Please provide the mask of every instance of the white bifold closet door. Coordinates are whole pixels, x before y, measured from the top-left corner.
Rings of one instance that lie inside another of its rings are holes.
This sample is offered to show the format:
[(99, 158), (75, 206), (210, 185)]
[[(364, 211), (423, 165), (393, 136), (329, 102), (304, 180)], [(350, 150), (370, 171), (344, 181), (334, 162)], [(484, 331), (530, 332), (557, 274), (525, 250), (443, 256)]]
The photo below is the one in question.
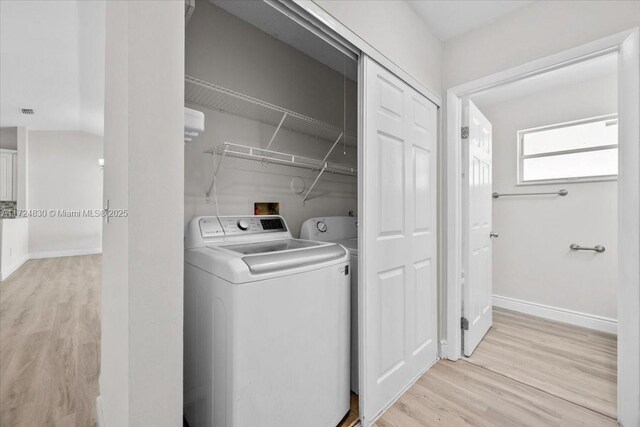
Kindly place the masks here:
[(492, 228), (492, 124), (469, 99), (463, 108), (463, 127), (467, 127), (466, 135), (463, 134), (463, 157), (467, 168), (463, 182), (463, 200), (467, 201), (466, 218), (463, 218), (465, 234), (463, 259), (465, 275), (463, 287), (463, 350), (465, 356), (470, 356), (492, 325), (492, 245), (490, 236)]
[(361, 244), (364, 249), (361, 269), (360, 334), (361, 338), (360, 401), (361, 416), (366, 427), (437, 360), (437, 210), (437, 106), (397, 77), (364, 55), (361, 73), (362, 102), (364, 118), (361, 163)]

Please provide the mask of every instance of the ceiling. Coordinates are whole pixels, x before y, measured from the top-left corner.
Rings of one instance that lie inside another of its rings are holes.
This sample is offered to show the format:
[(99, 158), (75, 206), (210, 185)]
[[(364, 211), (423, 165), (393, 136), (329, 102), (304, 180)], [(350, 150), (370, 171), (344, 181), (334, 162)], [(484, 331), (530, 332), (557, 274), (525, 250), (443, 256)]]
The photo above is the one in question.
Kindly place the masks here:
[(536, 93), (552, 90), (576, 84), (593, 79), (616, 75), (618, 55), (614, 52), (531, 77), (493, 88), (481, 93), (471, 96), (472, 101), (480, 108), (484, 108), (532, 95)]
[[(105, 9), (104, 1), (9, 1), (1, 0), (0, 5), (0, 106), (0, 127), (24, 126), (31, 130), (80, 130), (99, 135), (103, 135), (104, 87), (104, 63), (105, 41), (104, 31)], [(19, 108), (33, 108), (35, 115), (20, 114)]]
[(505, 15), (532, 3), (532, 1), (516, 0), (495, 0), (491, 1), (485, 0), (450, 0), (446, 1), (422, 0), (408, 0), (409, 5), (421, 18), (440, 40), (445, 41), (486, 25)]

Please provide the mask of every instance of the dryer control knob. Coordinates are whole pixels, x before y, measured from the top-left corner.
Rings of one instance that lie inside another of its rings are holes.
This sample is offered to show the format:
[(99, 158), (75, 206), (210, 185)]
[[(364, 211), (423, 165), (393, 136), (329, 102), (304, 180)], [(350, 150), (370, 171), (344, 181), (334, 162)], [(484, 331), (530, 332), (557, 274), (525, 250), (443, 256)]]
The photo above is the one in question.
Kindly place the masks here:
[(245, 231), (245, 230), (249, 229), (250, 225), (248, 221), (244, 219), (240, 219), (237, 223), (237, 227), (241, 230)]
[(318, 221), (316, 225), (317, 229), (322, 233), (326, 232), (327, 230), (327, 226), (325, 222), (323, 221)]

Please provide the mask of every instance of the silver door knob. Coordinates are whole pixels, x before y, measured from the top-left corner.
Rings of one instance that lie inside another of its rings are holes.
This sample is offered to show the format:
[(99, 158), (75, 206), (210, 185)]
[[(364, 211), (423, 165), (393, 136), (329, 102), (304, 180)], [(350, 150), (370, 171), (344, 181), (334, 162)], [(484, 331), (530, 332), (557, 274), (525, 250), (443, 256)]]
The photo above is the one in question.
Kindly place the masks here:
[(490, 232), (490, 236), (488, 237), (493, 238), (497, 238), (499, 237), (499, 233), (495, 232)]

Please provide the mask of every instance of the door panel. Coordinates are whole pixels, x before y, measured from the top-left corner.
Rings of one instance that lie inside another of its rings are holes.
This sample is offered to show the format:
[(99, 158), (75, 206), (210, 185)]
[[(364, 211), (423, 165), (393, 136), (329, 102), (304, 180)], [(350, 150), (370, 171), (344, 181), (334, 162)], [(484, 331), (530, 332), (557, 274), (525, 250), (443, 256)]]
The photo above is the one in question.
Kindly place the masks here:
[(492, 125), (471, 101), (467, 101), (463, 114), (463, 126), (468, 126), (468, 138), (463, 139), (463, 154), (468, 166), (463, 183), (463, 194), (468, 203), (466, 227), (465, 278), (463, 289), (463, 316), (467, 321), (468, 329), (463, 331), (463, 348), (465, 356), (470, 356), (491, 326), (492, 322), (492, 280), (491, 271), (492, 261), (491, 256), (492, 252), (490, 236), (491, 231), (492, 199)]
[(363, 251), (360, 323), (361, 349), (360, 401), (363, 424), (367, 426), (437, 359), (436, 226), (436, 125), (437, 107), (405, 83), (370, 59), (364, 56), (363, 89), (364, 119), (362, 157), (362, 243)]
[(405, 279), (403, 269), (399, 268), (387, 272), (379, 273), (379, 294), (377, 304), (380, 309), (379, 316), (380, 322), (380, 328), (378, 337), (380, 364), (376, 381), (381, 382), (404, 364), (403, 339), (404, 335), (404, 318), (402, 314), (404, 310)]
[(413, 146), (414, 172), (414, 194), (415, 204), (414, 208), (415, 224), (415, 233), (429, 233), (431, 225), (430, 209), (421, 209), (420, 206), (428, 206), (432, 196), (430, 185), (431, 167), (432, 159), (429, 151), (420, 147)]
[(379, 235), (388, 237), (393, 236), (400, 236), (404, 230), (404, 214), (403, 210), (404, 188), (403, 172), (404, 168), (404, 162), (403, 141), (389, 137), (385, 135), (379, 135), (378, 141), (379, 151), (378, 157), (380, 174), (378, 187), (380, 200), (386, 200), (386, 203), (380, 204), (380, 226)]
[(416, 323), (416, 339), (414, 343), (413, 353), (414, 355), (421, 351), (433, 338), (433, 331), (436, 326), (434, 322), (435, 318), (433, 311), (427, 310), (422, 310), (421, 307), (428, 307), (436, 297), (435, 284), (431, 279), (432, 275), (432, 266), (430, 258), (414, 264), (416, 284), (416, 297), (413, 303), (413, 308), (416, 314), (415, 325)]

